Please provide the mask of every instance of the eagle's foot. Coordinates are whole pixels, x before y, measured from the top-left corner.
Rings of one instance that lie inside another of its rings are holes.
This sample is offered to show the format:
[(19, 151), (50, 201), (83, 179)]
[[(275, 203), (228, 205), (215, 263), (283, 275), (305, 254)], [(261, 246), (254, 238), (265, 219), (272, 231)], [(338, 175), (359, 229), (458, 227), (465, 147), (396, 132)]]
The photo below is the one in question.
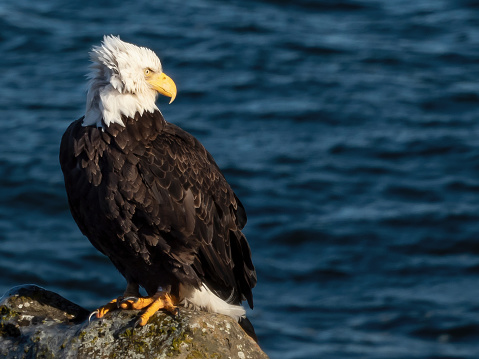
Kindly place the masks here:
[(119, 307), (122, 309), (133, 310), (139, 310), (144, 308), (150, 305), (154, 301), (154, 297), (150, 297), (129, 297), (125, 298), (119, 303)]
[(92, 322), (91, 321), (91, 317), (95, 316), (98, 318), (103, 318), (104, 315), (109, 312), (118, 308), (118, 300), (114, 298), (111, 302), (104, 305), (90, 313), (88, 317), (88, 323)]
[(106, 304), (107, 305), (102, 306), (90, 314), (90, 319), (95, 313), (97, 318), (101, 318), (107, 313), (118, 308), (118, 299), (113, 299), (113, 300)]
[(92, 315), (96, 315), (97, 318), (101, 318), (106, 314), (109, 312), (114, 310), (120, 308), (121, 304), (124, 300), (133, 298), (135, 297), (127, 297), (121, 296), (115, 299), (114, 299), (105, 305), (102, 306), (96, 310), (91, 313), (89, 317), (89, 322), (90, 322)]
[[(117, 303), (117, 308), (125, 309), (129, 309), (129, 303), (132, 301), (136, 303), (139, 299), (139, 296), (132, 296), (124, 297), (126, 296), (122, 296), (118, 298)], [(124, 304), (126, 305), (123, 305)]]
[(179, 314), (179, 311), (176, 305), (177, 301), (175, 297), (167, 293), (163, 292), (158, 292), (152, 296), (148, 297), (130, 298), (126, 298), (121, 302), (120, 307), (123, 309), (135, 309), (137, 310), (146, 309), (135, 324), (135, 326), (142, 326), (146, 325), (150, 317), (152, 317), (158, 310), (163, 309), (175, 316)]

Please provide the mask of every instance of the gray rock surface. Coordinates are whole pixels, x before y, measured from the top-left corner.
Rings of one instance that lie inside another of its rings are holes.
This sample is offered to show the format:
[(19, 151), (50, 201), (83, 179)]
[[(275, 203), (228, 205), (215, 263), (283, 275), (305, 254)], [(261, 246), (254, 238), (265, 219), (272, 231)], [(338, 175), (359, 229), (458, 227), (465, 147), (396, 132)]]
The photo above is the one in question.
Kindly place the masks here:
[(89, 324), (88, 319), (89, 311), (69, 301), (57, 294), (34, 285), (24, 285), (10, 289), (0, 300), (0, 358), (180, 358), (184, 359), (203, 358), (224, 358), (239, 359), (268, 358), (255, 342), (251, 339), (233, 319), (222, 315), (194, 311), (182, 308), (180, 315), (176, 317), (160, 312), (156, 313), (145, 327), (133, 329), (133, 325), (138, 316), (138, 311), (120, 310), (109, 313), (102, 319), (93, 319)]

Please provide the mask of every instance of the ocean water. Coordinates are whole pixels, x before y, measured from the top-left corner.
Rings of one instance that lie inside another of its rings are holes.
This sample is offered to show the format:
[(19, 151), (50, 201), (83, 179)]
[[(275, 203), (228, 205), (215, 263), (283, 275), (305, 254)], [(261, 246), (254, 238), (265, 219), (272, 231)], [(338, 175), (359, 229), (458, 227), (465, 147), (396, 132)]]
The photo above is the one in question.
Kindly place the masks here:
[(84, 114), (88, 51), (107, 34), (120, 35), (122, 39), (154, 49), (178, 87), (178, 98), (169, 106), (166, 97), (157, 101), (166, 119), (193, 133), (211, 152), (248, 212), (249, 220), (246, 229), (258, 275), (254, 310), (247, 312), (257, 331), (261, 346), (271, 358), (294, 359), (323, 358), (479, 358), (479, 2), (474, 0), (410, 0), (188, 1), (110, 1), (18, 0), (0, 2), (0, 294), (17, 284), (34, 283), (54, 291), (91, 310), (123, 292), (126, 283), (110, 263), (80, 233), (69, 212), (58, 157), (60, 139), (68, 124)]

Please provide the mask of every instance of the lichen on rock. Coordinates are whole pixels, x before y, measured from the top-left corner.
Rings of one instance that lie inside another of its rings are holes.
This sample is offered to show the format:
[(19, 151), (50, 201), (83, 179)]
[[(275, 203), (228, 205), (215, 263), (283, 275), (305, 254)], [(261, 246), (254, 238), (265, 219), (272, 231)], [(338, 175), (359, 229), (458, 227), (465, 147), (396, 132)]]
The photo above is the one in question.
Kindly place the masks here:
[(268, 357), (259, 347), (241, 328), (233, 319), (222, 315), (182, 309), (180, 315), (175, 317), (161, 312), (156, 313), (144, 327), (133, 328), (139, 311), (120, 310), (109, 313), (102, 319), (88, 320), (89, 311), (71, 302), (57, 294), (34, 285), (26, 285), (13, 288), (0, 299), (0, 357), (11, 358), (133, 358), (178, 358), (185, 359), (204, 358), (259, 359)]

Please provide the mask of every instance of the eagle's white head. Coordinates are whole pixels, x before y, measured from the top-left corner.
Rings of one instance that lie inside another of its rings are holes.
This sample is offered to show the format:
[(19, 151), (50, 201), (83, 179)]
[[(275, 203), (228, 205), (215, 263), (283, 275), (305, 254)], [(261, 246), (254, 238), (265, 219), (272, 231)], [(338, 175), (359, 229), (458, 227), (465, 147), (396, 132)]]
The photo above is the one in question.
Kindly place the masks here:
[(163, 72), (160, 60), (152, 50), (125, 42), (114, 36), (105, 36), (101, 46), (94, 46), (90, 55), (93, 63), (91, 67), (92, 71), (89, 75), (90, 81), (87, 98), (85, 117), (83, 121), (83, 126), (96, 125), (97, 127), (108, 126), (113, 123), (118, 123), (124, 126), (121, 116), (133, 117), (137, 111), (141, 115), (145, 111), (153, 112), (158, 109), (155, 103), (158, 93), (171, 97), (170, 103), (176, 98), (176, 84)]

